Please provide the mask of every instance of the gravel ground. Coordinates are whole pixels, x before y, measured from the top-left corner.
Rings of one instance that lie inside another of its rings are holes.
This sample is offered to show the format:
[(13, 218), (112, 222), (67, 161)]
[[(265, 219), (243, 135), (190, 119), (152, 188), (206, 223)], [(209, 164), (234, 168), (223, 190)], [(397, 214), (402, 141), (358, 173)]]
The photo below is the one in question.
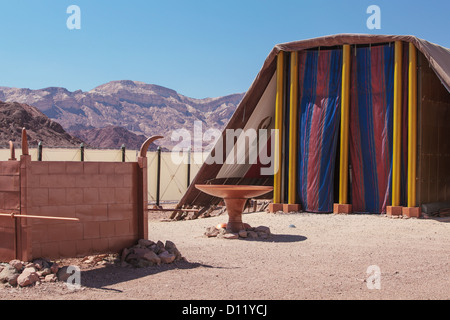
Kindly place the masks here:
[[(149, 240), (172, 240), (186, 259), (172, 264), (137, 269), (121, 267), (117, 265), (81, 268), (81, 289), (71, 291), (63, 282), (47, 283), (25, 288), (0, 288), (0, 299), (37, 299), (76, 300), (80, 299), (105, 300), (141, 299), (146, 300), (259, 300), (356, 299), (449, 299), (450, 241), (450, 219), (394, 219), (378, 215), (344, 215), (299, 213), (295, 214), (273, 214), (260, 212), (244, 214), (243, 221), (254, 227), (261, 225), (268, 226), (273, 234), (269, 239), (259, 240), (206, 238), (203, 234), (206, 228), (227, 220), (227, 215), (194, 220), (171, 222), (160, 222), (155, 215), (149, 222)], [(376, 277), (375, 273), (366, 273), (370, 265), (380, 270), (379, 288), (368, 288), (372, 282), (366, 279)]]

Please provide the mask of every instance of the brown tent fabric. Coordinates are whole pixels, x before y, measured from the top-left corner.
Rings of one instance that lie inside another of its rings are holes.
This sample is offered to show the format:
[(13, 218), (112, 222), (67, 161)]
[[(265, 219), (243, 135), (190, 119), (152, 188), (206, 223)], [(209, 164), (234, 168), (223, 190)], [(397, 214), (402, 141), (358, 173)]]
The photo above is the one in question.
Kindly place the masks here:
[(423, 54), (429, 62), (431, 67), (435, 72), (446, 88), (450, 93), (450, 49), (438, 45), (413, 36), (401, 35), (377, 35), (355, 34), (341, 34), (337, 35), (326, 36), (322, 37), (276, 45), (267, 58), (274, 60), (279, 51), (285, 51), (290, 52), (295, 51), (299, 51), (316, 47), (337, 46), (347, 44), (353, 45), (370, 44), (385, 43), (397, 41), (402, 41), (414, 44), (417, 49)]
[[(290, 52), (306, 50), (311, 48), (341, 46), (345, 44), (354, 45), (364, 45), (386, 43), (401, 41), (414, 44), (417, 49), (422, 53), (429, 62), (430, 66), (439, 78), (446, 89), (450, 92), (450, 49), (446, 48), (411, 35), (382, 35), (360, 34), (338, 34), (280, 44), (276, 45), (269, 54), (258, 74), (228, 123), (225, 129), (234, 129), (243, 128), (248, 118), (253, 112), (273, 75), (276, 70), (276, 60), (277, 54), (281, 51)], [(204, 163), (183, 197), (178, 204), (178, 208), (195, 205), (202, 206), (207, 206), (218, 203), (221, 199), (216, 199), (199, 191), (195, 188), (195, 184), (213, 183), (222, 184), (257, 184), (266, 185), (274, 182), (269, 179), (247, 181), (244, 179), (230, 181), (224, 180), (214, 180), (221, 168), (221, 164), (209, 164)]]

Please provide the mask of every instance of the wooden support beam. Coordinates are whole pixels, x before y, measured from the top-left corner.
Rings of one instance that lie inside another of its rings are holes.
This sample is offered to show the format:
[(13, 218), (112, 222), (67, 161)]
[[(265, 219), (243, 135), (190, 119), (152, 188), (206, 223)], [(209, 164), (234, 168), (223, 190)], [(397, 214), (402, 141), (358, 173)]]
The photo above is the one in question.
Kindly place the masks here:
[(409, 46), (409, 55), (408, 78), (408, 164), (407, 187), (408, 185), (407, 194), (407, 203), (408, 207), (416, 207), (416, 172), (417, 163), (416, 159), (417, 155), (417, 52), (414, 44), (410, 43)]
[(348, 204), (348, 159), (349, 137), (349, 118), (350, 96), (350, 45), (344, 45), (343, 48), (342, 75), (341, 94), (342, 98), (341, 107), (341, 123), (340, 128), (341, 132), (340, 139), (340, 158), (339, 191), (339, 204)]
[(401, 161), (401, 134), (402, 114), (401, 112), (402, 106), (402, 41), (395, 41), (395, 52), (394, 75), (394, 92), (393, 115), (393, 142), (392, 175), (392, 206), (400, 206), (400, 189), (401, 169), (400, 165)]
[(289, 165), (288, 198), (288, 204), (296, 204), (297, 192), (297, 159), (298, 115), (298, 52), (291, 52), (290, 77), (290, 101), (289, 146)]
[(282, 139), (283, 117), (284, 73), (284, 51), (279, 51), (277, 58), (277, 67), (276, 74), (277, 86), (275, 106), (275, 138), (274, 163), (274, 179), (273, 202), (276, 203), (280, 203), (281, 199), (282, 177), (281, 163), (282, 161)]

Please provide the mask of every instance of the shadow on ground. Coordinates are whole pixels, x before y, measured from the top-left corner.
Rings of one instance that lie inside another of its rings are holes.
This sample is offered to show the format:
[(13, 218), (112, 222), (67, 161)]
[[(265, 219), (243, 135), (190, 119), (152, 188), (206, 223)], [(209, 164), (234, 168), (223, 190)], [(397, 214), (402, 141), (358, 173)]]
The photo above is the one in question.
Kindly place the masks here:
[(449, 223), (450, 221), (450, 217), (437, 217), (432, 216), (425, 218), (428, 220), (434, 220), (440, 222)]
[(268, 242), (282, 243), (285, 242), (287, 243), (304, 241), (308, 238), (307, 237), (299, 235), (279, 234), (272, 234), (267, 238), (239, 238), (239, 240), (249, 241)]
[(186, 261), (176, 261), (170, 264), (163, 264), (141, 268), (127, 267), (122, 267), (118, 265), (108, 265), (101, 268), (86, 270), (82, 270), (80, 278), (82, 287), (101, 289), (111, 291), (121, 292), (121, 290), (106, 288), (105, 287), (124, 282), (137, 279), (162, 272), (175, 269), (192, 269), (201, 267), (208, 268), (221, 268), (199, 263), (193, 263)]
[[(213, 266), (200, 263), (195, 263), (181, 260), (168, 264), (163, 264), (141, 268), (127, 267), (122, 267), (119, 265), (107, 265), (103, 267), (94, 269), (84, 270), (81, 271), (81, 284), (83, 287), (92, 288), (116, 292), (122, 292), (121, 290), (108, 288), (106, 287), (120, 283), (137, 279), (171, 270), (179, 269), (212, 268), (224, 268), (219, 266)], [(298, 235), (280, 234), (272, 234), (269, 238), (261, 239), (240, 238), (240, 240), (262, 242), (289, 243), (303, 241), (307, 239), (306, 237)], [(233, 240), (224, 240), (228, 242)]]

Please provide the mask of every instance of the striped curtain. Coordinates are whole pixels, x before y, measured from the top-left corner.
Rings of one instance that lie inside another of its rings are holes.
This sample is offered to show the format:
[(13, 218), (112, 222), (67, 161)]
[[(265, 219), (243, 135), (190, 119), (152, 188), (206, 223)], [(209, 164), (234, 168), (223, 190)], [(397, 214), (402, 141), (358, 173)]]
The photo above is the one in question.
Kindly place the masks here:
[(352, 57), (350, 124), (349, 142), (351, 171), (351, 201), (353, 208), (353, 212), (381, 213), (386, 211), (386, 207), (390, 202), (391, 192), (390, 187), (391, 181), (393, 128), (392, 124), (393, 112), (393, 94), (394, 88), (393, 84), (394, 66), (394, 45), (383, 45), (381, 46), (356, 48), (356, 57)]
[(298, 180), (298, 194), (303, 210), (311, 212), (332, 212), (333, 208), (334, 180), (334, 171), (336, 159), (336, 151), (340, 117), (341, 74), (342, 70), (342, 49), (334, 50), (313, 50), (300, 52), (299, 59), (300, 112), (298, 157), (299, 161)]

